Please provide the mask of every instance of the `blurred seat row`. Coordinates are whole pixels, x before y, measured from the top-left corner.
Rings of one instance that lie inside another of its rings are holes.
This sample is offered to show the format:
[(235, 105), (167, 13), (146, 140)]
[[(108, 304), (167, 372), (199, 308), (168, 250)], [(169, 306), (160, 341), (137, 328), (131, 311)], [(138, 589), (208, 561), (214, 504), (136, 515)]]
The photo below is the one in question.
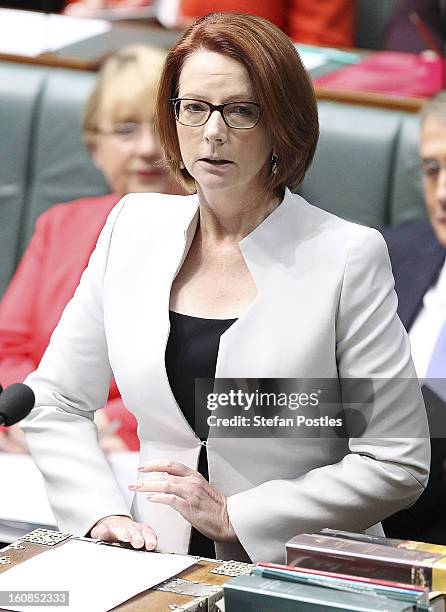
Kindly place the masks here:
[[(36, 217), (55, 203), (107, 192), (102, 176), (95, 170), (81, 137), (80, 125), (82, 109), (96, 77), (92, 72), (1, 62), (0, 67), (0, 114), (2, 126), (0, 145), (0, 296), (3, 292), (31, 235)], [(413, 171), (418, 159), (418, 118), (412, 114), (383, 109), (357, 106), (332, 102), (320, 102), (321, 135), (315, 160), (300, 191), (312, 203), (346, 218), (374, 227), (424, 217), (424, 210), (421, 189), (417, 187)]]

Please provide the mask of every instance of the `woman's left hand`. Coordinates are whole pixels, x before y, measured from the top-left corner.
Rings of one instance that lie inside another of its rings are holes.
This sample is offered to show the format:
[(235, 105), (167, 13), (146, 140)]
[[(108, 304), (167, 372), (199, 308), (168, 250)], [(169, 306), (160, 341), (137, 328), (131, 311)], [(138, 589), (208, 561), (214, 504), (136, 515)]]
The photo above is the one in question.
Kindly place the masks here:
[(138, 470), (142, 473), (148, 475), (145, 479), (129, 485), (129, 489), (138, 492), (148, 492), (147, 499), (152, 502), (168, 505), (179, 512), (189, 523), (203, 534), (214, 541), (227, 542), (237, 542), (237, 537), (229, 519), (227, 511), (226, 497), (207, 482), (205, 478), (198, 472), (181, 463), (167, 460), (146, 461)]
[(25, 454), (29, 453), (25, 435), (18, 425), (14, 425), (10, 427), (0, 431), (0, 451), (4, 452), (21, 454)]

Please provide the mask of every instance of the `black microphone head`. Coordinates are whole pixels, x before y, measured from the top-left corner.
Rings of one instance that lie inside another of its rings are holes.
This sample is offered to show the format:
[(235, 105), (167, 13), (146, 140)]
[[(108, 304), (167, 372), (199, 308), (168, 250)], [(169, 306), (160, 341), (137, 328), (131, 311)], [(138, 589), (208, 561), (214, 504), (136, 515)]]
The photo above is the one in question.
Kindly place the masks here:
[(31, 388), (24, 384), (20, 383), (15, 383), (6, 388), (0, 395), (0, 419), (5, 426), (10, 426), (20, 421), (27, 416), (34, 406), (35, 402), (35, 397)]

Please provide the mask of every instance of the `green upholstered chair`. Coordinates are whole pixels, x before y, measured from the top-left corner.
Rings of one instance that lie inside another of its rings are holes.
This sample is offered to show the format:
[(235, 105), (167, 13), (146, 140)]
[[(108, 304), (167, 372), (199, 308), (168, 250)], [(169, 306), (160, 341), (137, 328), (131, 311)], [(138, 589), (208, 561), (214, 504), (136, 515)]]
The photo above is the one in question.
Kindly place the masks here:
[(422, 217), (424, 213), (423, 199), (406, 167), (412, 165), (407, 161), (417, 158), (418, 140), (413, 137), (417, 120), (414, 116), (389, 110), (328, 102), (321, 102), (319, 106), (320, 126), (320, 138), (313, 163), (299, 192), (312, 203), (349, 220), (376, 227)]
[(35, 67), (22, 66), (19, 71), (14, 64), (0, 63), (0, 124), (1, 128), (0, 151), (0, 296), (16, 266), (17, 256), (26, 204), (28, 179), (32, 164), (30, 144), (33, 136), (39, 98), (46, 72)]
[[(4, 290), (32, 233), (36, 217), (53, 204), (85, 196), (105, 193), (106, 186), (100, 173), (96, 171), (81, 137), (81, 116), (84, 105), (95, 79), (95, 73), (76, 70), (48, 68), (19, 64), (0, 62), (0, 124), (3, 128), (0, 143), (0, 296)], [(415, 116), (394, 111), (329, 102), (319, 102), (321, 135), (314, 161), (299, 192), (312, 203), (347, 219), (376, 227), (424, 216), (423, 198), (409, 171), (417, 160), (418, 140), (418, 120)]]
[(35, 137), (32, 143), (32, 166), (27, 187), (27, 195), (26, 212), (23, 221), (19, 252), (22, 253), (31, 236), (36, 218), (51, 205), (85, 196), (99, 195), (108, 191), (102, 175), (94, 168), (89, 153), (82, 140), (81, 129), (81, 119), (84, 106), (96, 78), (96, 73), (73, 70), (48, 69), (39, 102), (39, 111), (35, 119)]

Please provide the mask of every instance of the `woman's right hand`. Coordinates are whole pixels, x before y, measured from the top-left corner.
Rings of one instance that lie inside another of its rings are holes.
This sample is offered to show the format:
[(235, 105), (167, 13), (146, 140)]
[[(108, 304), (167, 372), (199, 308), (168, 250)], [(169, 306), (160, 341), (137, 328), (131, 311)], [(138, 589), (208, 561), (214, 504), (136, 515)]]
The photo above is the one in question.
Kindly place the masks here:
[(91, 538), (98, 539), (108, 542), (123, 542), (130, 543), (133, 548), (139, 549), (144, 548), (148, 551), (155, 549), (157, 542), (157, 537), (153, 529), (145, 524), (137, 522), (126, 516), (108, 516), (98, 521), (90, 532)]

